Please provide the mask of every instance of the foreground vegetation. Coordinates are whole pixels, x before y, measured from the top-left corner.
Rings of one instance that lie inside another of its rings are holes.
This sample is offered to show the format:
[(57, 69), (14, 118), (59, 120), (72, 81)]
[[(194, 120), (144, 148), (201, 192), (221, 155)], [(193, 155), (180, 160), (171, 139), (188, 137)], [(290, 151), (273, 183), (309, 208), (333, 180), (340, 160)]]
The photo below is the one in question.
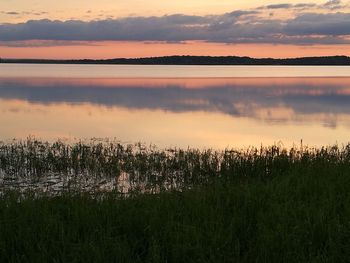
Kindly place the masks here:
[[(53, 151), (57, 145), (31, 141), (0, 145), (0, 169), (5, 177), (45, 177), (45, 173), (69, 174), (74, 177), (101, 176), (113, 176), (128, 172), (131, 190), (122, 194), (116, 186), (111, 192), (91, 191), (72, 191), (68, 188), (59, 194), (30, 192), (22, 192), (18, 189), (2, 189), (0, 200), (0, 262), (350, 262), (350, 146), (310, 149), (301, 146), (287, 151), (275, 146), (258, 149), (251, 148), (244, 151), (236, 151), (158, 150), (151, 148), (96, 142), (87, 145), (80, 142), (74, 145), (59, 144), (65, 149), (65, 158), (61, 158), (64, 151)], [(80, 145), (85, 147), (88, 157), (73, 157)], [(111, 149), (121, 149), (119, 155), (111, 154)], [(22, 148), (23, 159), (17, 156)]]

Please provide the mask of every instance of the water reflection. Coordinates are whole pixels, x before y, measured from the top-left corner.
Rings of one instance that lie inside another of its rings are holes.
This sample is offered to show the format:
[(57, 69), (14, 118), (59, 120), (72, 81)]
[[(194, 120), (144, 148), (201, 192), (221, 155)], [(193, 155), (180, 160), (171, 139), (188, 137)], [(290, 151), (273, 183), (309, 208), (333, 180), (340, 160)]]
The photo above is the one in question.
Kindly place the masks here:
[(61, 137), (117, 137), (123, 140), (133, 141), (138, 140), (155, 143), (167, 146), (171, 145), (201, 147), (219, 147), (267, 144), (279, 141), (289, 144), (303, 139), (312, 144), (338, 143), (347, 142), (347, 134), (350, 128), (350, 78), (240, 78), (144, 79), (32, 78), (0, 78), (1, 122), (7, 124), (0, 132), (1, 137), (36, 135), (46, 138)]

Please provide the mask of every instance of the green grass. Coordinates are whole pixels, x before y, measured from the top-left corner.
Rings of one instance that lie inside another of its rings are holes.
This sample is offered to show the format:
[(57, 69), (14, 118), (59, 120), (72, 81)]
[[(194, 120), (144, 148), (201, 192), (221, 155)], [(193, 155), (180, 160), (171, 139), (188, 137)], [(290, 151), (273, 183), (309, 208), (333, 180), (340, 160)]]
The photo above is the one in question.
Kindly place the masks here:
[[(17, 192), (5, 192), (0, 199), (0, 262), (350, 262), (350, 167), (345, 148), (341, 151), (333, 149), (333, 153), (319, 150), (318, 154), (304, 153), (297, 158), (291, 158), (289, 154), (284, 157), (276, 157), (269, 164), (265, 158), (257, 158), (231, 169), (221, 170), (221, 176), (212, 177), (181, 191), (168, 191), (157, 194), (135, 194), (128, 197), (121, 196), (118, 192), (89, 194), (85, 193), (75, 194), (64, 193), (59, 196), (37, 196), (30, 193), (24, 195)], [(265, 164), (265, 169), (259, 172), (256, 167), (262, 167), (261, 162)]]
[(241, 150), (234, 149), (216, 150), (208, 149), (204, 150), (190, 149), (158, 149), (154, 146), (146, 147), (140, 143), (124, 145), (116, 142), (93, 140), (85, 142), (67, 143), (59, 141), (53, 143), (43, 142), (30, 138), (25, 141), (15, 141), (7, 143), (0, 143), (0, 183), (0, 187), (8, 189), (9, 184), (13, 188), (21, 188), (21, 182), (34, 185), (38, 182), (46, 182), (50, 176), (56, 176), (55, 180), (62, 183), (61, 192), (69, 192), (73, 190), (94, 192), (99, 191), (98, 185), (104, 182), (110, 182), (114, 184), (113, 188), (120, 191), (122, 181), (127, 183), (129, 192), (138, 192), (157, 193), (170, 190), (183, 190), (207, 183), (218, 178), (224, 178), (230, 180), (241, 178), (268, 180), (298, 167), (304, 168), (311, 165), (317, 167), (327, 164), (340, 165), (350, 165), (350, 144), (342, 147), (336, 146), (317, 148), (309, 148), (301, 145), (290, 149), (284, 149), (278, 146), (262, 147), (258, 148), (252, 147)]

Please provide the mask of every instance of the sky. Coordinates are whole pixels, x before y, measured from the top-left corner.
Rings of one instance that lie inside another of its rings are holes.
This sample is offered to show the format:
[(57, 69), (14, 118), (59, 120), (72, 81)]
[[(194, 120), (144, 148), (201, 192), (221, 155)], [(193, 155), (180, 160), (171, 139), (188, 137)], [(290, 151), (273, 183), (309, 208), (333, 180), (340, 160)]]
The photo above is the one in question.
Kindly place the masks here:
[(274, 1), (262, 0), (235, 0), (176, 0), (73, 0), (0, 0), (0, 58), (52, 58), (56, 59), (138, 57), (173, 55), (230, 55), (260, 57), (288, 57), (342, 55), (350, 55), (350, 0), (331, 0), (327, 1), (313, 0)]

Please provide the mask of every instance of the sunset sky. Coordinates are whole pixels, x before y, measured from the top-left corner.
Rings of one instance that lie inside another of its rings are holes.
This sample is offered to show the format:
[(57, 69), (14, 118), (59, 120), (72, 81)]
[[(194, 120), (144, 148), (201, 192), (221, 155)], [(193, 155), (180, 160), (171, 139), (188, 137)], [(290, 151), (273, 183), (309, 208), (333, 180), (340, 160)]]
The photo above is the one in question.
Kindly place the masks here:
[(0, 58), (95, 58), (140, 57), (172, 55), (231, 55), (261, 57), (286, 57), (336, 55), (350, 55), (350, 1), (333, 0), (329, 1), (306, 0), (280, 1), (257, 0), (246, 1), (218, 0), (179, 0), (175, 1), (163, 0), (63, 0), (59, 1), (49, 0), (0, 0)]

